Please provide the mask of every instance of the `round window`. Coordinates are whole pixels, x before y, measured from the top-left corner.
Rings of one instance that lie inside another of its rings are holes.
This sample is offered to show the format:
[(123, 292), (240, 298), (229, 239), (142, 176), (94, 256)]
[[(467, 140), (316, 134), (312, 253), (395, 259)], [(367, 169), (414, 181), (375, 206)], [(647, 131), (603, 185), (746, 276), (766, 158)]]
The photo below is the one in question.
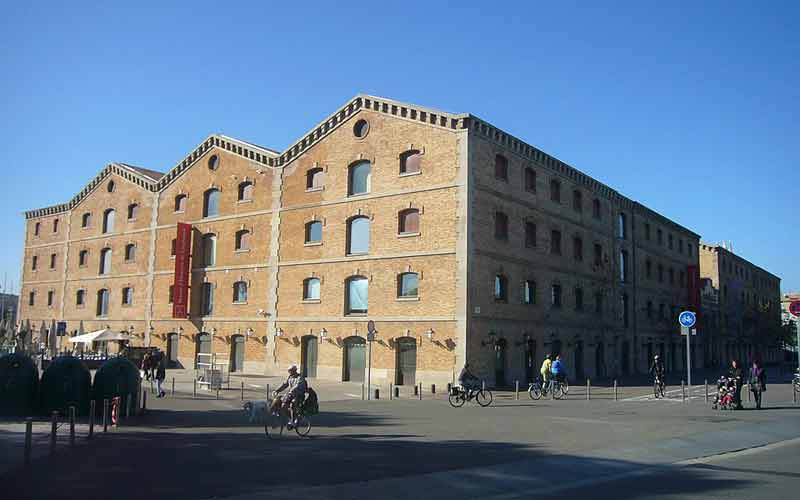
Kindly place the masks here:
[(109, 193), (113, 192), (115, 188), (115, 184), (114, 181), (109, 181), (108, 185), (107, 186), (107, 190)]
[(220, 161), (218, 156), (217, 155), (213, 155), (209, 158), (208, 163), (208, 168), (212, 170), (216, 170), (218, 168), (219, 164)]
[(369, 123), (365, 120), (362, 119), (357, 121), (355, 125), (353, 130), (356, 137), (361, 138), (365, 137), (369, 131)]

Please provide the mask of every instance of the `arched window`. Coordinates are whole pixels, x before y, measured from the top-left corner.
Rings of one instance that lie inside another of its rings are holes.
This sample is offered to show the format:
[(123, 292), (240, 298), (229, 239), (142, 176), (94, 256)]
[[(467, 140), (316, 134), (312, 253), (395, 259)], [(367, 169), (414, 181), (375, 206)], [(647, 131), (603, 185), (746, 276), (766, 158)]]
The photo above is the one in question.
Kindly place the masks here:
[(115, 209), (106, 209), (103, 216), (103, 220), (102, 233), (109, 233), (114, 231), (115, 213)]
[(407, 272), (405, 273), (401, 273), (398, 277), (398, 297), (403, 298), (413, 298), (418, 297), (418, 273)]
[(219, 207), (220, 191), (215, 188), (211, 188), (204, 193), (204, 202), (203, 217), (214, 217), (219, 215)]
[(242, 303), (247, 302), (248, 288), (248, 284), (244, 281), (236, 281), (233, 286), (233, 302), (238, 303)]
[(626, 213), (620, 212), (618, 220), (618, 235), (620, 239), (627, 239), (627, 232)]
[(410, 150), (400, 154), (400, 174), (411, 174), (420, 172), (421, 156), (420, 151), (416, 150)]
[(318, 243), (322, 241), (322, 221), (311, 221), (305, 224), (305, 243)]
[(76, 291), (76, 305), (79, 306), (84, 306), (85, 304), (85, 290), (81, 289)]
[(252, 182), (248, 181), (243, 181), (245, 182), (240, 183), (238, 189), (238, 201), (251, 201), (253, 198), (253, 191), (254, 187)]
[(58, 232), (59, 220), (60, 219), (54, 219), (53, 224), (53, 233), (57, 233)]
[(601, 219), (601, 207), (599, 199), (595, 198), (593, 201), (593, 217), (596, 219)]
[(350, 166), (349, 173), (349, 184), (348, 195), (356, 195), (370, 193), (371, 175), (371, 162), (364, 160), (366, 161), (360, 161)]
[(508, 240), (508, 218), (506, 214), (499, 211), (495, 213), (495, 226), (494, 235), (496, 239), (504, 240)]
[(578, 190), (574, 190), (573, 193), (573, 209), (577, 212), (582, 212), (582, 192)]
[(91, 220), (91, 213), (86, 212), (82, 216), (81, 228), (87, 228), (90, 226)]
[(360, 254), (369, 252), (370, 234), (370, 219), (365, 216), (359, 216), (351, 219), (348, 225), (347, 244), (347, 254)]
[(235, 239), (235, 250), (239, 251), (250, 250), (250, 238), (251, 234), (249, 230), (243, 229), (236, 232)]
[(136, 250), (135, 244), (131, 243), (126, 245), (125, 250), (125, 260), (128, 261), (133, 261), (135, 258), (135, 248)]
[(210, 170), (217, 170), (219, 166), (220, 162), (219, 158), (216, 154), (211, 156), (208, 160), (207, 165)]
[(112, 193), (115, 189), (115, 182), (112, 180), (108, 182), (107, 187), (107, 192)]
[(620, 253), (620, 281), (624, 283), (628, 281), (628, 252), (623, 249)]
[(100, 251), (99, 274), (103, 275), (111, 272), (112, 254), (112, 250), (109, 248), (105, 248)]
[(204, 316), (213, 316), (214, 300), (214, 287), (212, 283), (206, 283), (208, 282), (202, 284), (201, 295), (201, 314)]
[(128, 206), (128, 220), (134, 220), (137, 218), (139, 205), (135, 203), (133, 203)]
[(506, 181), (508, 180), (508, 162), (507, 158), (502, 155), (498, 154), (495, 157), (495, 178)]
[(494, 282), (494, 301), (501, 301), (505, 302), (508, 298), (508, 293), (507, 278), (500, 274), (496, 274)]
[(108, 315), (109, 299), (109, 291), (106, 289), (100, 289), (97, 293), (97, 300), (96, 315), (103, 317)]
[(180, 194), (175, 197), (174, 204), (174, 212), (184, 212), (186, 208), (187, 195), (183, 194)]
[(366, 120), (362, 119), (356, 122), (354, 126), (353, 131), (354, 135), (358, 138), (364, 138), (369, 131), (369, 124)]
[(36, 222), (34, 226), (34, 234), (35, 236), (39, 236), (41, 227), (41, 223), (40, 222)]
[(308, 278), (303, 281), (303, 300), (320, 300), (320, 287), (321, 283), (319, 278)]
[(415, 209), (407, 209), (400, 212), (398, 216), (398, 230), (399, 234), (419, 234), (419, 210)]
[(317, 167), (308, 170), (306, 174), (306, 190), (314, 190), (322, 188), (324, 185), (324, 172), (322, 168)]
[(550, 196), (552, 202), (561, 203), (560, 188), (561, 186), (559, 181), (553, 178), (550, 183)]
[(203, 258), (202, 262), (205, 267), (210, 267), (215, 265), (216, 248), (216, 244), (217, 238), (215, 234), (210, 233), (204, 235), (202, 239), (202, 244)]
[(361, 276), (354, 276), (347, 279), (345, 288), (346, 292), (345, 305), (346, 303), (346, 314), (367, 314), (368, 310), (368, 278)]
[(81, 250), (79, 253), (79, 266), (83, 267), (87, 265), (89, 252), (88, 250)]
[(525, 168), (524, 175), (524, 183), (526, 191), (536, 193), (536, 172), (532, 168), (528, 167), (529, 168)]

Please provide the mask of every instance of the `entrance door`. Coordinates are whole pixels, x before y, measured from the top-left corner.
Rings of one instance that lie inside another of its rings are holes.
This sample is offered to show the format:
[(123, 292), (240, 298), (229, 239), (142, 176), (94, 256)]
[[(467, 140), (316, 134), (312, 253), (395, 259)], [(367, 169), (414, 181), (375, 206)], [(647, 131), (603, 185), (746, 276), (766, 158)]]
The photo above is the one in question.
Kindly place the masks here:
[[(207, 333), (202, 333), (197, 336), (196, 350), (196, 354), (211, 354), (211, 335)], [(198, 360), (204, 363), (210, 363), (210, 357), (206, 356), (195, 356), (196, 369)]]
[(624, 341), (622, 344), (622, 354), (621, 352), (622, 360), (622, 373), (625, 375), (629, 374), (630, 366), (630, 345), (629, 341)]
[(525, 369), (526, 381), (530, 383), (534, 382), (538, 372), (536, 364), (536, 346), (533, 339), (528, 339), (526, 344), (525, 357)]
[(415, 377), (416, 368), (417, 344), (415, 338), (398, 338), (396, 343), (397, 359), (396, 385), (408, 385), (412, 386), (416, 384)]
[(595, 357), (596, 376), (601, 377), (606, 376), (606, 369), (604, 348), (604, 344), (602, 341), (598, 341), (596, 346)]
[(343, 364), (344, 368), (343, 381), (363, 382), (365, 379), (366, 357), (366, 343), (364, 338), (360, 337), (348, 337), (344, 342), (344, 347), (343, 351), (344, 357)]
[(584, 378), (584, 374), (583, 359), (584, 355), (583, 348), (584, 344), (583, 341), (577, 341), (574, 353), (574, 360), (575, 374), (576, 378), (580, 379)]
[(178, 364), (179, 337), (177, 333), (168, 333), (167, 350), (167, 357), (168, 367), (172, 368), (177, 366)]
[(311, 335), (303, 336), (301, 348), (301, 367), (303, 376), (307, 378), (317, 378), (318, 345), (317, 337)]
[(236, 335), (232, 337), (231, 347), (230, 368), (231, 372), (238, 372), (243, 371), (244, 365), (245, 343), (245, 338), (241, 335)]
[(499, 387), (506, 385), (506, 339), (499, 339), (495, 344), (495, 385)]

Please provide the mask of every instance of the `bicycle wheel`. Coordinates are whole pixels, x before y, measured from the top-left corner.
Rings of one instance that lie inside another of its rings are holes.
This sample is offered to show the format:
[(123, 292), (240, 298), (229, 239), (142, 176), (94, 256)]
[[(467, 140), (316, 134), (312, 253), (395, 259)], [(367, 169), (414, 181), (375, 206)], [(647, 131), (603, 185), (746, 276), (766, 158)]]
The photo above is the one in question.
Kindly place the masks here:
[(465, 393), (461, 391), (451, 392), (448, 399), (451, 406), (457, 408), (463, 406), (466, 401)]
[(476, 400), (478, 404), (482, 407), (487, 407), (492, 403), (493, 399), (492, 392), (488, 389), (481, 389), (476, 395)]
[(529, 388), (528, 392), (529, 396), (532, 400), (538, 400), (542, 397), (541, 387), (535, 384), (534, 384), (529, 387)]
[(266, 417), (265, 422), (265, 433), (268, 438), (278, 438), (282, 436), (285, 425), (285, 421), (283, 417), (278, 415), (271, 414)]
[(311, 429), (311, 423), (309, 419), (305, 416), (300, 416), (297, 420), (297, 422), (294, 428), (296, 432), (299, 436), (304, 437), (308, 435)]
[(661, 398), (665, 398), (665, 386), (664, 384), (660, 384), (659, 387), (660, 396)]
[(569, 390), (569, 386), (568, 382), (565, 377), (565, 379), (560, 383), (562, 390), (563, 394), (567, 394)]
[(655, 382), (653, 387), (654, 393), (655, 398), (657, 399), (661, 397), (660, 386), (657, 382)]
[(553, 398), (556, 399), (560, 399), (565, 396), (565, 394), (563, 388), (561, 384), (556, 384), (552, 389)]

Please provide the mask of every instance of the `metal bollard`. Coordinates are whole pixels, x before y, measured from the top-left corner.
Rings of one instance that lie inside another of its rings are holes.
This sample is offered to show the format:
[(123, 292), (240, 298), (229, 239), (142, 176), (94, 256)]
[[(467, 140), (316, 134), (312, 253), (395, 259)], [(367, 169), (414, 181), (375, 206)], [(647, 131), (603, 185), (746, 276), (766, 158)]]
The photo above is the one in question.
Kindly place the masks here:
[(414, 396), (418, 396), (419, 394), (419, 386), (417, 385), (414, 386), (413, 394)]
[(519, 400), (519, 380), (515, 380), (515, 400)]
[(90, 402), (89, 424), (88, 439), (92, 439), (93, 437), (96, 408), (96, 402), (93, 398)]
[(172, 394), (174, 397), (175, 391), (175, 379), (173, 376), (172, 381)]
[(50, 455), (54, 455), (56, 449), (57, 429), (58, 411), (53, 411), (51, 415), (51, 424), (50, 447)]
[(421, 381), (419, 384), (418, 396), (420, 401), (422, 400), (422, 388), (423, 386)]
[(394, 389), (393, 391), (393, 386), (390, 382), (389, 387), (389, 399), (391, 400), (393, 399), (393, 395)]
[(24, 465), (26, 466), (30, 465), (31, 457), (32, 433), (32, 418), (26, 418), (25, 442), (24, 449)]
[(686, 399), (685, 387), (685, 383), (684, 380), (681, 380), (681, 388), (682, 400), (685, 401)]
[(394, 386), (394, 396), (395, 398), (399, 398), (399, 387)]
[(69, 412), (69, 429), (70, 433), (69, 440), (70, 446), (75, 446), (75, 426), (76, 410), (75, 406), (69, 406), (68, 410)]
[(374, 390), (374, 394), (373, 398), (376, 400), (380, 399), (379, 392), (379, 388), (375, 388)]
[(147, 397), (147, 393), (146, 391), (142, 391), (142, 403), (140, 415), (144, 413), (146, 409)]
[(708, 390), (708, 383), (707, 379), (705, 380), (704, 381), (704, 399), (706, 403), (707, 403), (709, 399)]
[(244, 398), (244, 381), (242, 381), (241, 384), (241, 399), (243, 402)]
[(193, 381), (193, 397), (196, 398), (197, 396), (197, 381), (195, 378)]
[(104, 399), (103, 414), (103, 432), (105, 433), (107, 432), (108, 424), (108, 419), (109, 401), (108, 399)]
[(589, 400), (590, 400), (590, 395), (591, 387), (590, 380), (591, 379), (587, 378), (586, 383), (586, 399)]
[(618, 384), (616, 379), (614, 379), (613, 391), (614, 395), (614, 401), (618, 401)]
[(436, 394), (436, 386), (437, 385), (433, 384), (431, 386), (431, 394), (434, 395)]
[(365, 394), (365, 386), (362, 382), (361, 389), (361, 399), (362, 401), (366, 399)]

